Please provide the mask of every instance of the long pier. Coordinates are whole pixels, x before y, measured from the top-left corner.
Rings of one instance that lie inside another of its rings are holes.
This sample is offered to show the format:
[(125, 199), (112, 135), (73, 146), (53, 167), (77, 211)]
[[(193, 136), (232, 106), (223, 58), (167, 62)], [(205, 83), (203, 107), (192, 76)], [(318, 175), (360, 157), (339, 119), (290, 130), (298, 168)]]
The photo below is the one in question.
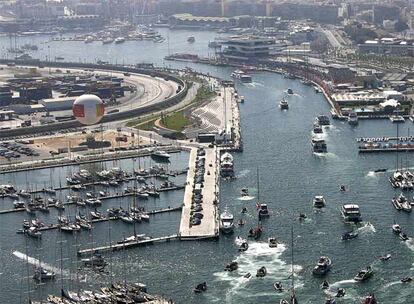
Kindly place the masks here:
[[(155, 210), (150, 211), (148, 212), (144, 212), (150, 215), (154, 215), (164, 213), (170, 212), (181, 211), (182, 207), (183, 206), (180, 206), (176, 207), (172, 207)], [(117, 217), (105, 217), (105, 218), (89, 220), (87, 222), (91, 224), (115, 220), (119, 220), (121, 218)], [(50, 225), (38, 228), (39, 231), (45, 231), (57, 229), (61, 226), (58, 224), (50, 224)]]
[(78, 253), (79, 256), (91, 254), (96, 253), (100, 253), (110, 251), (118, 251), (131, 248), (153, 244), (159, 242), (168, 242), (172, 240), (178, 240), (179, 238), (180, 237), (176, 234), (172, 234), (174, 235), (152, 238), (146, 240), (134, 241), (125, 243), (117, 244), (119, 243), (96, 247), (87, 249), (79, 250)]
[(392, 152), (414, 152), (414, 146), (412, 147), (405, 147), (407, 148), (401, 147), (397, 148), (391, 147), (373, 148), (359, 148), (358, 151), (360, 153), (373, 153)]
[[(219, 167), (218, 158), (218, 152), (217, 148), (209, 148), (205, 149), (205, 162), (204, 185), (201, 189), (195, 190), (196, 161), (197, 157), (197, 149), (193, 148), (190, 153), (189, 166), (189, 170), (187, 176), (187, 180), (184, 197), (184, 206), (183, 206), (179, 232), (179, 236), (181, 240), (191, 240), (198, 239), (215, 238), (219, 235), (218, 218), (218, 199), (219, 195), (218, 178), (219, 177), (218, 172)], [(199, 191), (202, 195), (202, 205), (203, 209), (202, 211), (203, 217), (199, 225), (192, 225), (193, 215), (192, 202), (195, 191)]]
[(360, 137), (356, 138), (356, 141), (359, 142), (379, 142), (398, 141), (403, 142), (410, 141), (414, 141), (414, 136), (398, 136), (400, 137), (394, 136), (387, 137), (381, 136), (383, 137)]
[[(99, 154), (84, 156), (82, 158), (72, 159), (67, 158), (51, 159), (45, 160), (45, 159), (34, 162), (19, 163), (3, 165), (0, 165), (0, 174), (4, 174), (11, 173), (28, 171), (42, 169), (70, 166), (86, 164), (103, 162), (116, 160), (133, 158), (138, 157), (146, 157), (150, 156), (152, 152), (144, 151), (140, 148), (139, 150), (110, 152), (102, 154)], [(169, 153), (177, 153), (181, 152), (181, 149), (174, 147), (165, 147), (164, 145), (163, 149)]]

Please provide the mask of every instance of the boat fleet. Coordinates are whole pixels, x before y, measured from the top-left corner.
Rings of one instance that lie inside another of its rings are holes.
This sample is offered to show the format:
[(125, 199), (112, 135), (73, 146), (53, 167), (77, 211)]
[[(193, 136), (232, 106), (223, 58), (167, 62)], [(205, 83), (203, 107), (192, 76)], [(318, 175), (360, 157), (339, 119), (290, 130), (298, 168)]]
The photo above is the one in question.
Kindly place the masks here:
[(314, 153), (326, 153), (327, 151), (327, 147), (326, 142), (322, 136), (323, 132), (323, 126), (329, 126), (330, 122), (329, 118), (325, 115), (320, 115), (318, 116), (317, 116), (313, 125), (312, 135), (311, 139), (311, 143), (312, 149)]

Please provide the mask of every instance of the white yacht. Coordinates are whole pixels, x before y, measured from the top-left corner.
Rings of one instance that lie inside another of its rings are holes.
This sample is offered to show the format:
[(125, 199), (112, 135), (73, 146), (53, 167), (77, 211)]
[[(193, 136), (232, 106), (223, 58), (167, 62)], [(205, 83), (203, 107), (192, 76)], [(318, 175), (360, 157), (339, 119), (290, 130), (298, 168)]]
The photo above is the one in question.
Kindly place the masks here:
[(287, 100), (284, 98), (280, 101), (279, 105), (281, 110), (287, 110), (289, 109), (289, 105)]
[(314, 153), (326, 153), (327, 151), (327, 146), (325, 140), (319, 136), (313, 135), (311, 141), (312, 148)]
[(113, 41), (117, 44), (123, 43), (127, 40), (123, 37), (119, 37), (117, 38)]
[(325, 199), (322, 195), (318, 195), (314, 197), (313, 202), (313, 206), (316, 208), (321, 208), (325, 207), (326, 203)]
[(234, 229), (234, 216), (225, 208), (224, 212), (220, 214), (220, 230), (224, 233), (232, 233)]
[(390, 122), (397, 123), (401, 123), (405, 122), (405, 120), (403, 116), (399, 115), (393, 115), (388, 118), (392, 121)]
[(241, 70), (235, 70), (231, 75), (231, 77), (239, 80), (243, 83), (251, 83), (252, 81), (252, 77), (248, 74)]
[(159, 151), (153, 151), (155, 152), (151, 153), (151, 157), (154, 159), (156, 159), (164, 161), (168, 161), (170, 157), (170, 153), (169, 155), (166, 151), (157, 150)]
[(341, 213), (345, 221), (350, 222), (359, 222), (363, 219), (361, 219), (361, 215), (359, 207), (357, 204), (344, 204), (341, 208)]
[(230, 177), (234, 176), (234, 166), (233, 157), (230, 153), (226, 152), (221, 156), (220, 161), (221, 164), (220, 168), (220, 172), (222, 177)]

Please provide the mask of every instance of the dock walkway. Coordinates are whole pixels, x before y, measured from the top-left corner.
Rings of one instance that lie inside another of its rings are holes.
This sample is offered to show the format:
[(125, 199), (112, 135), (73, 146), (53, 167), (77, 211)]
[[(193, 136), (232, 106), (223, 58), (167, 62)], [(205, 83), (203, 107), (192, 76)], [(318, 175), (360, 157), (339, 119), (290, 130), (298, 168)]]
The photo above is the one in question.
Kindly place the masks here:
[(218, 172), (219, 168), (217, 148), (210, 148), (206, 149), (205, 162), (204, 185), (201, 191), (203, 199), (202, 205), (203, 209), (202, 211), (203, 217), (199, 225), (191, 225), (192, 217), (192, 200), (194, 192), (194, 180), (196, 169), (197, 149), (193, 148), (190, 153), (189, 168), (184, 197), (184, 206), (183, 206), (179, 232), (179, 236), (181, 240), (188, 240), (212, 238), (217, 237), (219, 232), (218, 228), (218, 213), (217, 209), (218, 205), (218, 192), (219, 194), (218, 179), (219, 175)]

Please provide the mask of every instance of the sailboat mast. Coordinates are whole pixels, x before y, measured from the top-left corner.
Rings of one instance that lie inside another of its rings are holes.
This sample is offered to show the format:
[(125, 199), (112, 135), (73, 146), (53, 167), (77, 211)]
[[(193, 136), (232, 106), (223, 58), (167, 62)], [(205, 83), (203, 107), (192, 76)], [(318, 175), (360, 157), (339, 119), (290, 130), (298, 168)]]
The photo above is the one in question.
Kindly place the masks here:
[(399, 123), (395, 124), (397, 125), (397, 142), (396, 157), (396, 171), (399, 171), (399, 160), (398, 156), (399, 148)]
[(292, 285), (292, 291), (293, 295), (295, 294), (294, 289), (294, 257), (294, 249), (293, 232), (293, 225), (291, 228), (291, 267)]
[(258, 198), (258, 202), (260, 202), (260, 187), (259, 182), (260, 184), (259, 177), (259, 169), (257, 166), (257, 188)]

